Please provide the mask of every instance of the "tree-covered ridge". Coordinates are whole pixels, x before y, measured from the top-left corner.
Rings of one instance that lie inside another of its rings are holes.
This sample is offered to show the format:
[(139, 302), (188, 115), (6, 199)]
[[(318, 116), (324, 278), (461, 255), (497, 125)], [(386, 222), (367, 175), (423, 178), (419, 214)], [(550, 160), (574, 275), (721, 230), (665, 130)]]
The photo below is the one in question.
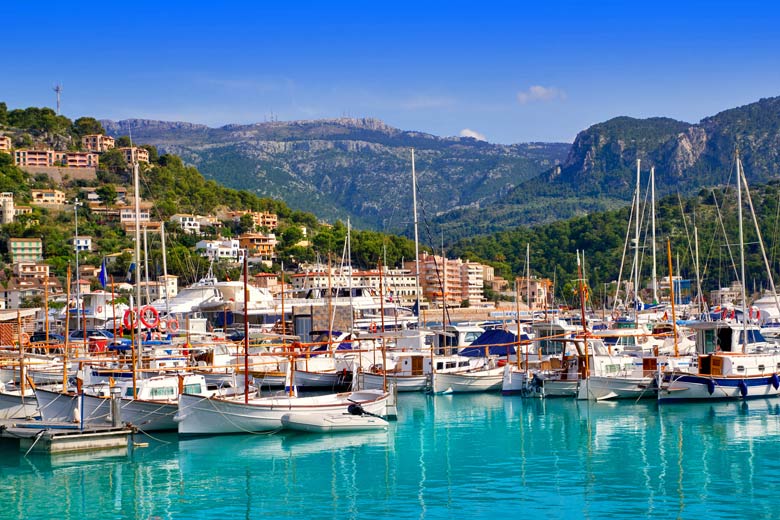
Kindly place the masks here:
[[(503, 231), (487, 236), (463, 239), (450, 249), (453, 254), (494, 265), (502, 276), (511, 277), (524, 271), (526, 245), (530, 244), (532, 273), (557, 280), (560, 288), (577, 276), (576, 251), (584, 252), (588, 280), (593, 288), (617, 280), (626, 237), (633, 238), (633, 226), (628, 230), (630, 208), (625, 207), (617, 210), (596, 213), (548, 224)], [(695, 280), (693, 230), (695, 224), (697, 228), (702, 279), (705, 291), (727, 285), (736, 278), (726, 244), (736, 245), (738, 225), (735, 188), (703, 189), (696, 195), (685, 199), (669, 196), (657, 202), (656, 227), (659, 277), (668, 277), (665, 240), (670, 239), (674, 261), (683, 277)], [(780, 223), (778, 219), (778, 205), (780, 201), (780, 182), (752, 187), (751, 195), (775, 279), (780, 273)], [(747, 205), (744, 224), (749, 292), (769, 286), (754, 227), (750, 221)], [(643, 249), (642, 271), (645, 281), (649, 279), (652, 260), (648, 212), (643, 212), (641, 245)], [(632, 262), (633, 250), (628, 250), (627, 266)], [(737, 259), (738, 251), (735, 246), (730, 253)], [(721, 226), (727, 230), (728, 238), (724, 237)], [(624, 266), (623, 280), (629, 268)]]
[[(141, 145), (150, 151), (150, 165), (141, 164), (139, 174), (141, 198), (153, 203), (152, 219), (166, 221), (175, 213), (212, 215), (222, 210), (271, 211), (279, 216), (279, 225), (275, 232), (279, 241), (277, 258), (290, 268), (301, 262), (323, 259), (328, 253), (341, 254), (346, 236), (346, 226), (340, 221), (331, 226), (323, 223), (311, 213), (292, 209), (283, 201), (242, 190), (227, 188), (212, 180), (207, 180), (194, 167), (185, 165), (181, 158), (171, 154), (159, 155), (153, 145)], [(117, 149), (102, 153), (96, 182), (77, 181), (60, 187), (43, 174), (33, 176), (16, 167), (10, 154), (0, 153), (0, 191), (13, 191), (16, 205), (29, 204), (31, 189), (55, 188), (65, 191), (68, 201), (83, 196), (80, 189), (93, 185), (107, 206), (116, 202), (116, 186), (125, 186), (132, 192), (132, 170)], [(0, 133), (12, 136), (15, 145), (26, 144), (62, 149), (78, 149), (82, 135), (103, 132), (103, 127), (93, 118), (85, 117), (72, 121), (46, 108), (34, 108), (10, 110), (0, 102)], [(10, 260), (7, 247), (9, 237), (39, 237), (43, 239), (45, 261), (51, 265), (55, 275), (64, 279), (68, 265), (74, 266), (75, 258), (71, 243), (74, 229), (74, 212), (33, 206), (33, 214), (20, 216), (14, 223), (0, 226), (0, 252), (6, 265)], [(217, 227), (206, 228), (201, 236), (188, 235), (174, 226), (168, 226), (167, 252), (169, 273), (180, 276), (182, 283), (190, 283), (204, 275), (208, 268), (207, 261), (193, 252), (198, 240), (229, 238), (254, 229), (250, 218), (237, 222), (230, 220)], [(79, 235), (92, 236), (96, 252), (80, 254), (81, 263), (98, 265), (106, 254), (125, 252), (108, 268), (117, 279), (123, 279), (132, 260), (133, 237), (125, 233), (116, 222), (109, 221), (101, 212), (93, 212), (85, 205), (78, 210)], [(414, 245), (407, 239), (370, 231), (353, 231), (351, 243), (356, 267), (363, 268), (375, 267), (381, 257), (392, 265), (398, 265), (402, 258), (412, 258)], [(161, 253), (158, 238), (153, 237), (149, 253), (152, 274), (161, 274)], [(217, 276), (239, 277), (236, 266), (217, 265)], [(128, 136), (117, 136), (117, 146), (131, 145)]]

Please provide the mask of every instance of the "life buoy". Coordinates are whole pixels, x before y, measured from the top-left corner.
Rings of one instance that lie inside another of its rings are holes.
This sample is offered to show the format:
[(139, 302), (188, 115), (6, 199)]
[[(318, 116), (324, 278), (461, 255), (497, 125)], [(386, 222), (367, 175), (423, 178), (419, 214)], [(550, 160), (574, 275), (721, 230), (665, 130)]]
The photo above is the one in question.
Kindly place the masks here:
[(137, 325), (137, 313), (132, 309), (127, 309), (124, 314), (122, 323), (125, 329), (129, 330), (133, 330)]
[(372, 333), (376, 333), (378, 329), (377, 330), (377, 325), (375, 322), (371, 322), (370, 326), (369, 327), (369, 331)]
[(101, 306), (97, 306), (97, 310), (96, 308), (97, 313), (102, 313), (103, 309), (103, 307)]
[(176, 333), (178, 331), (179, 327), (178, 320), (175, 318), (169, 318), (167, 322), (167, 326), (168, 330), (172, 333)]
[(159, 314), (157, 310), (153, 307), (147, 305), (141, 309), (140, 313), (140, 317), (141, 321), (145, 327), (150, 328), (156, 328), (159, 323)]

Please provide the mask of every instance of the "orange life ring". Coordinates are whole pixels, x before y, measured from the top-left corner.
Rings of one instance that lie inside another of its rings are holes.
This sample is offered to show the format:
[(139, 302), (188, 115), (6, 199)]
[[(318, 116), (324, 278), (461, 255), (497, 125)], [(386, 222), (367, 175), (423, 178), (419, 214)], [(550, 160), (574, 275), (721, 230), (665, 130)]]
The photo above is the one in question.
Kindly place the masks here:
[(127, 309), (124, 314), (122, 323), (125, 329), (129, 330), (133, 330), (137, 325), (137, 313), (132, 309)]
[(369, 331), (372, 333), (376, 333), (378, 329), (377, 330), (377, 325), (375, 322), (371, 322), (370, 326), (369, 327)]
[(97, 313), (102, 313), (103, 309), (102, 306), (97, 306), (97, 310), (96, 308)]
[(141, 309), (140, 314), (140, 319), (144, 326), (148, 328), (156, 328), (159, 323), (159, 313), (154, 307), (147, 305)]
[(176, 333), (178, 331), (179, 327), (178, 320), (175, 318), (169, 318), (167, 322), (167, 326), (168, 330), (172, 333)]

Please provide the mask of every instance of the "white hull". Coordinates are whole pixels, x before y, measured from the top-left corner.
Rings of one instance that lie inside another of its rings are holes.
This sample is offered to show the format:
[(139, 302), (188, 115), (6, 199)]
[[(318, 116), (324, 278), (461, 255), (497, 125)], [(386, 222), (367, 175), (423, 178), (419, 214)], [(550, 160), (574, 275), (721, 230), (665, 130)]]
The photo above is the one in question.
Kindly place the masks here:
[[(173, 420), (178, 410), (178, 403), (159, 402), (140, 400), (135, 400), (122, 398), (120, 406), (121, 418), (121, 423), (129, 423), (144, 431), (177, 430), (177, 423)], [(83, 412), (84, 422), (111, 422), (111, 399), (107, 397), (98, 397), (85, 395), (83, 401)]]
[(776, 376), (730, 377), (705, 376), (682, 373), (674, 373), (666, 377), (658, 392), (658, 401), (662, 403), (678, 401), (766, 398), (780, 395), (780, 385)]
[(70, 422), (78, 420), (77, 412), (78, 406), (78, 396), (74, 394), (64, 394), (60, 392), (53, 391), (40, 388), (36, 388), (35, 393), (38, 404), (39, 412), (43, 421), (62, 422)]
[(324, 414), (345, 413), (350, 404), (360, 404), (366, 412), (382, 416), (387, 415), (387, 403), (389, 394), (374, 390), (362, 391), (311, 397), (274, 397), (250, 399), (248, 404), (243, 399), (235, 400), (208, 398), (186, 394), (180, 395), (179, 412), (177, 416), (179, 435), (199, 435), (233, 433), (244, 433), (275, 430), (282, 427), (282, 416), (291, 413)]
[(579, 380), (542, 379), (540, 394), (544, 397), (575, 397), (578, 395), (579, 387)]
[(506, 365), (504, 368), (501, 391), (503, 395), (521, 394), (527, 392), (527, 385), (528, 377), (526, 371), (518, 369), (518, 367), (511, 365)]
[(0, 392), (0, 419), (19, 419), (38, 416), (38, 405), (34, 394), (30, 392), (26, 395), (22, 396), (19, 391), (11, 392)]
[(388, 426), (388, 422), (380, 417), (376, 417), (363, 415), (339, 414), (322, 414), (290, 413), (282, 416), (281, 421), (284, 428), (299, 431), (324, 433), (349, 432), (372, 430), (385, 430)]
[(497, 391), (501, 389), (505, 371), (503, 367), (468, 372), (438, 373), (433, 374), (433, 393), (452, 393)]
[(345, 375), (342, 371), (322, 372), (313, 372), (309, 371), (295, 370), (293, 377), (294, 384), (300, 388), (318, 388), (331, 389), (344, 384)]
[[(395, 385), (398, 392), (418, 392), (425, 391), (429, 385), (429, 377), (425, 375), (406, 376), (388, 375), (387, 380), (388, 389), (391, 385)], [(358, 375), (360, 389), (377, 389), (382, 390), (384, 387), (384, 375), (361, 372)]]
[(285, 384), (285, 373), (267, 373), (262, 375), (254, 375), (252, 379), (254, 386), (261, 389), (274, 388), (284, 388)]
[(626, 399), (655, 398), (657, 394), (653, 377), (627, 377), (615, 376), (611, 377), (607, 376), (591, 376), (579, 385), (578, 399), (595, 401), (617, 399)]

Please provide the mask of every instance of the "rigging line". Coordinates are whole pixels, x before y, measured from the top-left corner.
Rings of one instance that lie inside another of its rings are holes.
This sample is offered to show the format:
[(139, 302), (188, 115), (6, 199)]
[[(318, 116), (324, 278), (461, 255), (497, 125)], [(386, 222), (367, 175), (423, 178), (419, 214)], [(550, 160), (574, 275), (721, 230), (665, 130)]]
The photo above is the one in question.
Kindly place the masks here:
[(772, 236), (772, 241), (771, 264), (774, 264), (777, 258), (778, 241), (779, 237), (780, 229), (780, 188), (777, 191), (778, 200), (776, 203), (777, 208), (775, 218), (775, 225), (774, 230)]
[[(443, 272), (443, 265), (442, 268), (442, 272), (440, 275), (438, 264), (435, 253), (432, 256), (438, 283), (441, 290), (444, 313), (447, 321), (451, 323), (451, 318), (446, 303), (446, 296), (444, 293), (444, 284), (442, 279), (442, 275), (446, 277), (446, 273)], [(429, 247), (434, 251), (432, 236), (424, 205), (425, 204), (421, 204), (421, 210), (423, 222), (430, 246)], [(419, 184), (416, 183), (415, 187), (418, 194), (418, 199), (424, 202), (420, 196), (421, 192), (419, 188)], [(442, 323), (442, 330), (444, 330), (445, 323)]]
[[(632, 226), (631, 225), (633, 219), (635, 206), (636, 205), (632, 204), (627, 225), (626, 234), (625, 233), (623, 253), (618, 274), (618, 278), (613, 301), (612, 314), (614, 314), (617, 309), (618, 295), (619, 295), (622, 278), (622, 272), (625, 265), (626, 256), (627, 254), (628, 242)], [(627, 292), (626, 294), (626, 300), (627, 298)]]
[(681, 217), (686, 236), (688, 253), (690, 256), (690, 258), (694, 258), (694, 255), (692, 242), (689, 229), (688, 228), (688, 221), (685, 214), (684, 207), (680, 193), (678, 189), (677, 193), (678, 201), (681, 213)]
[[(738, 272), (736, 264), (729, 239), (725, 226), (722, 215), (720, 211), (720, 207), (716, 206), (718, 213), (718, 218), (721, 228), (732, 265), (734, 272), (735, 280), (742, 280)], [(728, 189), (729, 188), (736, 165), (736, 157), (735, 157), (730, 171), (726, 185), (723, 188), (723, 195), (725, 201), (725, 196)], [(746, 283), (743, 279), (740, 283)], [(717, 199), (715, 196), (716, 203), (717, 205)], [(713, 241), (714, 243), (714, 236)]]

